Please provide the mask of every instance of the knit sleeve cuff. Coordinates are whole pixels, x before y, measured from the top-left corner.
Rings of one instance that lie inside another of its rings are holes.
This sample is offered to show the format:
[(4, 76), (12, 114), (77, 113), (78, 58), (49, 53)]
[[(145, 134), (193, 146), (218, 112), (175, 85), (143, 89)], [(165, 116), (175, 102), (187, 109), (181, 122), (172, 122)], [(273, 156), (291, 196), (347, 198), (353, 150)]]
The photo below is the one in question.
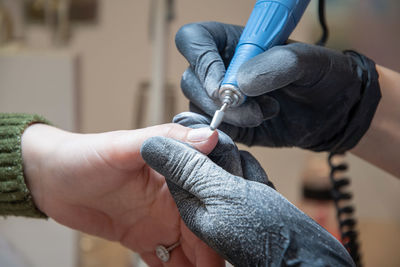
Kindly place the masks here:
[(21, 145), (21, 137), (25, 129), (29, 126), (35, 123), (41, 123), (50, 124), (47, 120), (40, 116), (27, 114), (0, 114), (0, 215), (6, 216), (9, 215), (30, 217), (39, 218), (47, 218), (47, 216), (37, 208), (29, 191), (25, 182), (23, 168)]

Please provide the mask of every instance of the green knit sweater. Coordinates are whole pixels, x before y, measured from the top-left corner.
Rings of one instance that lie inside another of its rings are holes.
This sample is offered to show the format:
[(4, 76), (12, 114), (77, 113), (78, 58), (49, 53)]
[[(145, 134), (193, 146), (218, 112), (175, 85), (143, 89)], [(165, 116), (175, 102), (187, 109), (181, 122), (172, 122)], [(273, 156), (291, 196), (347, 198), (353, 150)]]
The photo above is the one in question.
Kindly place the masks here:
[(49, 122), (42, 117), (37, 115), (21, 114), (0, 114), (0, 215), (6, 216), (9, 215), (42, 218), (46, 218), (46, 215), (36, 208), (24, 178), (21, 145), (21, 137), (25, 129), (30, 125), (36, 123), (44, 123), (49, 124)]

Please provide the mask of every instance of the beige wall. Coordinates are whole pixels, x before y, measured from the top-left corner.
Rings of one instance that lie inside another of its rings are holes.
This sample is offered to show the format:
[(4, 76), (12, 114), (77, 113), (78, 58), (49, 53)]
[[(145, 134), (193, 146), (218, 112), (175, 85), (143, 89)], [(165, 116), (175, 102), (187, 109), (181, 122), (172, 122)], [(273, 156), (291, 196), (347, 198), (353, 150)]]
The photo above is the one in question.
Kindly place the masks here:
[[(114, 1), (100, 1), (99, 21), (97, 25), (75, 27), (71, 44), (66, 48), (80, 56), (81, 70), (80, 86), (81, 90), (82, 118), (81, 131), (86, 132), (102, 131), (132, 127), (132, 113), (135, 109), (133, 106), (135, 93), (141, 81), (148, 80), (150, 75), (151, 43), (149, 42), (148, 29), (150, 1), (139, 1), (118, 0)], [(172, 24), (168, 45), (168, 80), (179, 87), (180, 77), (187, 65), (175, 48), (174, 35), (181, 25), (192, 22), (208, 20), (222, 21), (227, 23), (244, 24), (253, 6), (248, 1), (238, 0), (210, 1), (177, 0), (176, 5), (176, 18)], [(30, 46), (42, 49), (49, 47), (50, 39), (45, 29), (34, 26), (27, 31)], [(181, 97), (179, 108), (181, 112), (186, 109), (186, 101)], [(225, 10), (227, 5), (230, 9), (229, 13)]]

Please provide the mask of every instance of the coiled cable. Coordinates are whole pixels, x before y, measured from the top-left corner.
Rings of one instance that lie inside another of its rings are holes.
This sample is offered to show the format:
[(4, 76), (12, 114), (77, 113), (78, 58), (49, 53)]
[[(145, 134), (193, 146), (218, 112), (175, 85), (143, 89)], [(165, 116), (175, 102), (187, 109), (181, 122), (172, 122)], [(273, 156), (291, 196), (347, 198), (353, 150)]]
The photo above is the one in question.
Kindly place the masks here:
[(348, 170), (348, 166), (345, 162), (335, 163), (336, 158), (344, 154), (334, 153), (329, 153), (328, 162), (331, 169), (329, 176), (332, 184), (331, 194), (337, 211), (337, 220), (338, 220), (342, 243), (348, 251), (353, 260), (357, 266), (362, 266), (361, 257), (359, 252), (360, 246), (358, 240), (358, 233), (356, 230), (356, 225), (357, 221), (354, 217), (355, 208), (348, 202), (352, 199), (352, 194), (346, 189), (350, 184), (350, 180), (348, 177), (344, 176), (339, 177), (342, 173)]

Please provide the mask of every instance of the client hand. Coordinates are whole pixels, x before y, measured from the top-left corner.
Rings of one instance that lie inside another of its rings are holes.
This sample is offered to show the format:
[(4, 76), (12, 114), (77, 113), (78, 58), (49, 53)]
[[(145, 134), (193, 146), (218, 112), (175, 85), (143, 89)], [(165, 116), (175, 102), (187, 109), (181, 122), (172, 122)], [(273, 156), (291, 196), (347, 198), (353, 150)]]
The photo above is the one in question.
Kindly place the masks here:
[(171, 259), (163, 266), (224, 266), (223, 260), (211, 249), (188, 230), (182, 222), (175, 204), (166, 186), (164, 177), (147, 166), (140, 155), (139, 150), (144, 140), (155, 135), (161, 135), (187, 142), (204, 153), (209, 153), (214, 147), (217, 141), (217, 134), (206, 129), (194, 130), (175, 124), (169, 124), (131, 131), (120, 131), (96, 134), (75, 134), (42, 124), (34, 124), (25, 131), (22, 137), (22, 149), (25, 175), (27, 183), (38, 208), (59, 223), (84, 232), (118, 242), (139, 253), (150, 266), (161, 266), (162, 262), (156, 256), (155, 251), (156, 245), (163, 245), (167, 247), (180, 241), (180, 245), (171, 251)]

